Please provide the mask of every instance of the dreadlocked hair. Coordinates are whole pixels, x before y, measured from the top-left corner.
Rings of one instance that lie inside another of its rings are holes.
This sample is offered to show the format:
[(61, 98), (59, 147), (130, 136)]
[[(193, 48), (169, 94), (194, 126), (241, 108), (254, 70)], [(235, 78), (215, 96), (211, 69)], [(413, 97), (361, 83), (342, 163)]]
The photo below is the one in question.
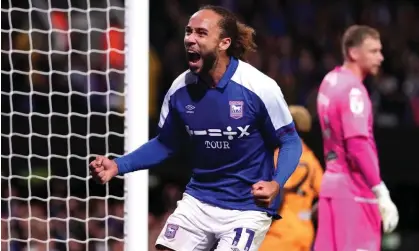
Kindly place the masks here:
[(199, 9), (202, 10), (210, 10), (216, 13), (222, 17), (219, 24), (221, 31), (220, 37), (224, 38), (228, 37), (231, 38), (231, 44), (227, 51), (227, 56), (232, 56), (246, 62), (250, 53), (256, 51), (257, 46), (254, 40), (255, 30), (251, 27), (246, 25), (238, 20), (238, 19), (231, 11), (219, 6), (207, 5), (204, 6)]

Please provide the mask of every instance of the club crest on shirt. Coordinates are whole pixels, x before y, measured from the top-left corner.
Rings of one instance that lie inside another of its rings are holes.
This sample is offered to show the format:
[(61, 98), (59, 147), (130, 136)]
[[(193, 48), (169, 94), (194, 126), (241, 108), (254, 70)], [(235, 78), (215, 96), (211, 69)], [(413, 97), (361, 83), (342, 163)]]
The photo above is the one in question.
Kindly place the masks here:
[(179, 228), (179, 226), (174, 224), (167, 224), (167, 225), (164, 236), (169, 239), (173, 239), (175, 237), (176, 233)]
[(239, 119), (243, 117), (243, 110), (244, 104), (243, 106), (243, 101), (229, 101), (230, 111), (230, 117), (234, 119)]

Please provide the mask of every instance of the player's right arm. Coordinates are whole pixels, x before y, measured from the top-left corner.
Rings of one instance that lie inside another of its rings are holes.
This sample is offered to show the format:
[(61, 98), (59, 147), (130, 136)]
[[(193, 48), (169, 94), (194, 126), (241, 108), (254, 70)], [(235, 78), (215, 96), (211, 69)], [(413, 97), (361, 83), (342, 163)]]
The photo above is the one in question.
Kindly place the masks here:
[(139, 170), (149, 169), (159, 164), (177, 152), (181, 147), (182, 142), (184, 142), (185, 131), (178, 113), (175, 108), (172, 107), (169, 100), (166, 108), (161, 109), (168, 109), (167, 115), (159, 123), (159, 133), (160, 134), (132, 152), (119, 158), (115, 159), (118, 169), (118, 174), (120, 175)]
[(90, 169), (93, 177), (102, 183), (105, 183), (117, 174), (122, 175), (131, 172), (139, 170), (149, 169), (160, 164), (180, 150), (184, 142), (186, 142), (187, 133), (179, 114), (173, 103), (172, 96), (182, 85), (177, 78), (174, 83), (166, 95), (162, 106), (159, 124), (159, 134), (155, 137), (135, 150), (121, 157), (111, 160), (102, 156), (97, 157), (90, 165)]

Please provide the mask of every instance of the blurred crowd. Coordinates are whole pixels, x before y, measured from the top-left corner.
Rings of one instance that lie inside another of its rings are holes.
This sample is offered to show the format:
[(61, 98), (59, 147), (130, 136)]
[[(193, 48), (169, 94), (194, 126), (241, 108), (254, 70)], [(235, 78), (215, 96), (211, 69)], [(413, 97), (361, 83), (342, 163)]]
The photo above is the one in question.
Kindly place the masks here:
[[(158, 0), (150, 2), (150, 115), (154, 122), (158, 116), (161, 103), (165, 93), (176, 76), (185, 70), (186, 64), (183, 44), (184, 28), (191, 14), (204, 4), (219, 4), (233, 10), (242, 21), (256, 29), (258, 49), (249, 59), (252, 64), (276, 80), (281, 87), (289, 104), (306, 105), (315, 116), (315, 101), (318, 87), (325, 73), (341, 63), (340, 38), (345, 28), (354, 23), (371, 25), (381, 31), (385, 60), (379, 77), (366, 79), (373, 101), (377, 127), (419, 126), (419, 29), (411, 28), (419, 25), (418, 4), (414, 1), (364, 0), (343, 0), (339, 1), (325, 0), (199, 0), (195, 1), (181, 0)], [(68, 8), (67, 1), (52, 1), (51, 7), (57, 8), (51, 12), (33, 11), (32, 15), (22, 11), (14, 10), (9, 17), (2, 14), (2, 70), (14, 72), (10, 75), (2, 74), (2, 82), (14, 82), (13, 90), (27, 92), (31, 90), (46, 94), (52, 91), (66, 93), (73, 91), (72, 100), (86, 99), (86, 93), (91, 92), (88, 102), (92, 110), (105, 111), (109, 109), (123, 112), (124, 68), (124, 20), (123, 1), (113, 1), (111, 10), (105, 1), (91, 0), (88, 7), (84, 1), (72, 1), (72, 8), (98, 8), (100, 11), (84, 12)], [(47, 113), (47, 100), (40, 95), (33, 95), (32, 100), (24, 96), (16, 97), (15, 110), (27, 111), (31, 109)], [(30, 7), (22, 1), (13, 3), (17, 7), (25, 9)], [(30, 28), (40, 30), (28, 33), (15, 29), (28, 30)], [(55, 29), (50, 34), (46, 31), (50, 28)], [(79, 110), (85, 112), (86, 108), (82, 106)], [(14, 51), (9, 56), (5, 51)]]
[(289, 104), (306, 105), (315, 116), (315, 101), (318, 87), (325, 73), (341, 63), (340, 38), (345, 28), (352, 24), (364, 24), (373, 26), (380, 31), (384, 48), (385, 61), (380, 76), (367, 81), (373, 100), (377, 126), (392, 127), (408, 125), (419, 125), (419, 29), (413, 28), (419, 26), (419, 14), (417, 2), (412, 1), (360, 0), (342, 0), (338, 1), (326, 0), (243, 0), (239, 1), (229, 0), (199, 0), (195, 1), (167, 0), (151, 2), (152, 10), (150, 29), (151, 43), (156, 50), (161, 62), (160, 76), (161, 90), (166, 90), (174, 78), (185, 69), (184, 65), (177, 63), (184, 58), (183, 44), (184, 28), (190, 15), (202, 4), (220, 4), (234, 11), (242, 21), (256, 29), (258, 50), (248, 61), (276, 80), (281, 87)]
[[(106, 198), (85, 198), (73, 196), (69, 198), (64, 186), (57, 185), (52, 187), (51, 196), (47, 201), (34, 198), (29, 199), (25, 198), (19, 193), (17, 189), (2, 189), (2, 199), (1, 244), (1, 250), (18, 251), (59, 251), (63, 250), (74, 251), (90, 250), (94, 251), (117, 250), (123, 250), (123, 202)], [(105, 249), (107, 245), (109, 249)]]
[[(150, 137), (154, 135), (161, 103), (166, 92), (177, 75), (185, 70), (186, 64), (183, 43), (184, 29), (189, 17), (202, 4), (219, 4), (233, 10), (243, 22), (255, 28), (258, 51), (249, 58), (249, 62), (276, 80), (282, 89), (289, 104), (298, 104), (306, 106), (315, 118), (315, 102), (318, 86), (325, 73), (341, 63), (340, 48), (340, 38), (345, 28), (353, 23), (370, 25), (381, 31), (385, 60), (381, 72), (377, 77), (366, 79), (373, 102), (376, 126), (394, 128), (419, 125), (419, 7), (416, 1), (362, 0), (151, 0), (150, 5), (150, 122)], [(53, 12), (34, 10), (28, 15), (29, 6), (28, 1), (2, 1), (2, 96), (2, 122), (10, 111), (26, 114), (31, 112), (63, 114), (68, 117), (65, 123), (71, 123), (70, 130), (78, 129), (76, 117), (68, 116), (69, 111), (79, 113), (116, 111), (123, 112), (124, 108), (123, 92), (124, 88), (124, 22), (123, 1), (80, 0), (67, 1), (50, 0), (51, 7), (55, 8)], [(68, 196), (67, 192), (60, 191), (60, 185), (55, 185), (53, 190), (58, 191), (54, 198), (46, 202), (39, 200), (18, 200), (20, 190), (2, 186), (2, 251), (7, 239), (12, 238), (10, 251), (37, 251), (46, 250), (45, 245), (49, 245), (50, 250), (84, 250), (103, 251), (106, 245), (112, 250), (121, 250), (123, 231), (123, 204), (119, 201)], [(153, 244), (167, 217), (175, 207), (184, 187), (170, 183), (151, 191), (149, 223), (150, 233), (150, 250), (154, 250)], [(8, 179), (4, 173), (5, 167), (2, 171), (2, 183)], [(123, 120), (116, 122), (121, 125), (119, 133), (123, 133)], [(26, 123), (15, 123), (12, 131)], [(38, 4), (46, 1), (33, 1), (32, 8)], [(15, 9), (11, 11), (6, 9), (11, 3)], [(123, 153), (122, 145), (116, 152)], [(13, 98), (4, 94), (13, 92)], [(88, 8), (98, 8), (88, 13)], [(56, 240), (46, 243), (47, 238)], [(7, 162), (2, 156), (2, 165)], [(110, 240), (105, 243), (106, 235)], [(26, 240), (28, 236), (35, 239)]]
[[(32, 1), (2, 1), (2, 84), (2, 92), (22, 92), (21, 96), (15, 93), (13, 99), (2, 99), (2, 105), (17, 112), (27, 113), (31, 111), (46, 114), (53, 112), (61, 112), (66, 114), (69, 110), (83, 114), (94, 111), (105, 112), (110, 110), (122, 112), (124, 108), (123, 94), (124, 90), (124, 1), (114, 0), (110, 6), (107, 1), (93, 0), (78, 0), (72, 1), (50, 0)], [(63, 109), (67, 101), (70, 96), (71, 108)], [(52, 100), (47, 99), (49, 95), (53, 95)], [(30, 97), (24, 93), (31, 93)]]
[[(99, 197), (95, 198), (75, 195), (69, 196), (65, 186), (54, 183), (51, 187), (50, 196), (48, 200), (35, 196), (28, 200), (18, 189), (12, 186), (8, 187), (5, 179), (2, 186), (1, 221), (1, 250), (16, 251), (43, 251), (47, 250), (54, 251), (80, 251), (89, 250), (94, 251), (123, 250), (123, 241), (124, 235), (123, 226), (124, 206), (121, 198), (117, 199), (106, 197)], [(177, 185), (172, 183), (167, 183), (163, 185), (157, 185), (150, 190), (151, 195), (149, 221), (149, 251), (155, 250), (154, 244), (168, 217), (176, 207), (176, 203), (182, 196), (181, 188)], [(37, 186), (32, 186), (30, 190), (35, 190)]]

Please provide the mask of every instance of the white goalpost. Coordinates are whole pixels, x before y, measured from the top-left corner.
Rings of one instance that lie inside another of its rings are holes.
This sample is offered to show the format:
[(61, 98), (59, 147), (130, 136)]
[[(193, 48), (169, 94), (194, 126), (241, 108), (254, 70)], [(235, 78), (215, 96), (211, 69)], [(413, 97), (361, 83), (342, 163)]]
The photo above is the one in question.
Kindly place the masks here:
[(148, 250), (148, 171), (141, 171), (117, 177), (104, 186), (93, 183), (88, 171), (88, 163), (97, 155), (105, 155), (113, 159), (135, 149), (148, 140), (149, 0), (45, 0), (9, 1), (1, 6), (2, 13), (1, 118), (1, 250), (49, 251), (76, 250), (106, 251), (117, 250), (135, 251)]
[[(148, 55), (149, 45), (149, 0), (127, 0), (126, 5), (126, 32), (127, 50), (126, 59), (127, 64), (126, 123), (127, 134), (126, 146), (128, 151), (133, 151), (148, 140), (148, 120), (143, 119), (148, 117), (148, 107), (149, 59)], [(125, 251), (144, 250), (148, 250), (148, 171), (145, 170), (125, 175), (125, 227)]]

